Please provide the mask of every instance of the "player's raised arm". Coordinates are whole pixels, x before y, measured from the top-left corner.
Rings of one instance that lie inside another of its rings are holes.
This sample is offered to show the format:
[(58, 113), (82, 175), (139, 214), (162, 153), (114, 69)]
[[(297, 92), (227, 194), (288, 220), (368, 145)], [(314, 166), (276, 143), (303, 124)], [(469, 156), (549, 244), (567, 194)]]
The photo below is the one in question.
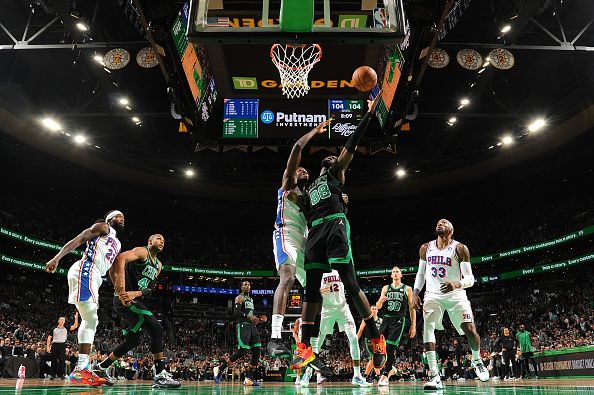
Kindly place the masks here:
[(116, 294), (121, 295), (125, 293), (125, 265), (136, 260), (146, 260), (148, 256), (148, 250), (144, 247), (136, 247), (133, 249), (122, 253), (117, 256), (114, 263), (109, 270), (109, 275), (114, 287)]
[(426, 259), (427, 247), (426, 243), (420, 247), (419, 254), (419, 265), (417, 273), (415, 280), (413, 292), (413, 304), (415, 309), (420, 309), (421, 305), (421, 301), (419, 295), (423, 288), (425, 284)]
[(60, 259), (84, 243), (98, 236), (106, 236), (109, 232), (109, 226), (104, 222), (99, 222), (86, 229), (77, 236), (65, 244), (55, 257), (48, 261), (45, 266), (45, 271), (51, 273), (55, 272), (58, 266)]
[(326, 126), (330, 123), (331, 119), (328, 119), (320, 124), (297, 140), (293, 146), (287, 162), (287, 166), (284, 172), (282, 182), (282, 190), (290, 190), (296, 185), (296, 173), (300, 163), (302, 150), (306, 145), (315, 135), (323, 133), (326, 131)]
[(458, 256), (460, 260), (460, 269), (462, 277), (460, 281), (443, 283), (440, 288), (442, 293), (447, 293), (460, 288), (464, 289), (472, 287), (474, 285), (475, 279), (472, 270), (470, 260), (470, 254), (467, 246), (463, 244), (459, 243), (456, 247), (456, 251)]
[(337, 175), (340, 173), (344, 172), (352, 160), (357, 147), (365, 132), (366, 131), (372, 116), (379, 101), (381, 96), (381, 90), (373, 101), (368, 100), (368, 111), (360, 122), (355, 131), (350, 136), (337, 159), (333, 164), (332, 171)]

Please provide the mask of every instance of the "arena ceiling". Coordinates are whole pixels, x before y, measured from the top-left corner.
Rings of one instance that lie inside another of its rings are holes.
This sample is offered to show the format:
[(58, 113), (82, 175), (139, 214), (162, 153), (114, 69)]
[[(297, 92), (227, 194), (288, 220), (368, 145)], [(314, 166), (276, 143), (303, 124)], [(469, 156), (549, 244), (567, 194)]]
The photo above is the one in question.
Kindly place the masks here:
[[(123, 179), (146, 183), (166, 180), (169, 189), (191, 194), (202, 194), (208, 185), (225, 186), (224, 193), (233, 193), (233, 185), (240, 189), (276, 186), (288, 154), (287, 142), (245, 146), (227, 146), (208, 138), (210, 131), (221, 127), (214, 122), (195, 134), (178, 132), (179, 122), (172, 118), (168, 86), (159, 67), (144, 69), (133, 64), (121, 70), (106, 71), (93, 57), (115, 47), (127, 48), (134, 58), (138, 50), (149, 45), (136, 12), (124, 1), (34, 1), (6, 0), (2, 4), (0, 39), (0, 129), (38, 148), (107, 174), (114, 173)], [(444, 68), (427, 68), (419, 85), (411, 131), (394, 132), (394, 137), (386, 140), (391, 152), (370, 146), (353, 162), (350, 179), (354, 186), (381, 185), (374, 189), (376, 194), (395, 194), (436, 186), (445, 179), (463, 180), (485, 174), (554, 148), (583, 132), (591, 132), (594, 124), (592, 90), (594, 86), (594, 3), (587, 0), (544, 1), (476, 0), (453, 3), (463, 6), (452, 29), (436, 44), (450, 56), (450, 63)], [(516, 64), (508, 71), (489, 66), (470, 71), (463, 68), (455, 61), (459, 49), (473, 49), (485, 56), (494, 48), (507, 48), (514, 56)], [(182, 3), (173, 1), (142, 1), (138, 4), (154, 27), (170, 22)], [(304, 164), (312, 170), (318, 168), (320, 159), (337, 148), (325, 146), (304, 156)], [(46, 117), (57, 119), (69, 135), (49, 132), (39, 122)], [(547, 125), (537, 133), (528, 133), (529, 126), (535, 119), (544, 119)], [(183, 177), (189, 167), (198, 174), (190, 185)], [(436, 5), (431, 1), (409, 1), (407, 5)], [(397, 169), (407, 171), (402, 181), (394, 175)], [(122, 97), (128, 98), (130, 110), (119, 102)], [(80, 31), (76, 25), (84, 22), (90, 30)], [(87, 141), (73, 142), (76, 135), (83, 135)], [(507, 24), (511, 29), (504, 33), (500, 32)], [(470, 102), (460, 108), (462, 99)]]

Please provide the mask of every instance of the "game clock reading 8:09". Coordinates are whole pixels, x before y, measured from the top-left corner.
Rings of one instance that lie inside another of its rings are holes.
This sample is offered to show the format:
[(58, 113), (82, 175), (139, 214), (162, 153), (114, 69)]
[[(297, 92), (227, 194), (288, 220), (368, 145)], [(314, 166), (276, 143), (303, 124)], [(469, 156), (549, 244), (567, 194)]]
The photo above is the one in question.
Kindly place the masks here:
[(328, 129), (328, 138), (345, 138), (351, 135), (355, 130), (367, 110), (366, 104), (364, 100), (334, 100), (330, 99), (328, 102), (328, 110), (329, 118), (333, 119)]

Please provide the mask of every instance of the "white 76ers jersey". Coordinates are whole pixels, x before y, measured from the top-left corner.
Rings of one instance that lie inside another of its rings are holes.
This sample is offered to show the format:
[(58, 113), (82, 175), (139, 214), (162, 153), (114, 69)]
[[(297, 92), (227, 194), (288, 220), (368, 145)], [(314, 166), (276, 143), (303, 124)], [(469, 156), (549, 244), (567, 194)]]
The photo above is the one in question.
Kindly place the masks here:
[(346, 298), (345, 293), (344, 286), (340, 278), (338, 271), (332, 269), (332, 272), (324, 274), (321, 281), (321, 288), (329, 288), (330, 292), (323, 296), (323, 309), (331, 309), (340, 308), (346, 305)]
[(105, 276), (119, 253), (121, 248), (121, 242), (117, 239), (115, 230), (109, 225), (109, 233), (104, 236), (100, 236), (88, 241), (81, 260), (83, 263), (81, 269), (84, 276), (85, 272), (101, 275), (100, 277)]
[(465, 290), (458, 288), (447, 294), (443, 294), (440, 290), (441, 285), (446, 282), (459, 282), (462, 277), (459, 260), (457, 255), (456, 248), (459, 242), (452, 240), (450, 244), (442, 249), (438, 248), (436, 239), (427, 244), (425, 277), (426, 285), (426, 293), (440, 295), (465, 294)]

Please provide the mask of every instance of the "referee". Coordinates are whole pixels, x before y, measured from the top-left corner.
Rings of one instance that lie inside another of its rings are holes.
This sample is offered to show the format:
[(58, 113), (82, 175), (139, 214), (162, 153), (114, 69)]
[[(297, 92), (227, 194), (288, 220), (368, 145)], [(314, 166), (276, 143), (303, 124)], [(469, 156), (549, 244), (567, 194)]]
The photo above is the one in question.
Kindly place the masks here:
[[(47, 341), (47, 352), (51, 354), (51, 375), (50, 379), (59, 378), (63, 378), (65, 374), (66, 347), (66, 343), (68, 335), (68, 331), (65, 327), (66, 317), (59, 317), (57, 326), (53, 330), (52, 335), (48, 336)], [(72, 331), (78, 327), (78, 310), (74, 317), (74, 323), (69, 330)]]

